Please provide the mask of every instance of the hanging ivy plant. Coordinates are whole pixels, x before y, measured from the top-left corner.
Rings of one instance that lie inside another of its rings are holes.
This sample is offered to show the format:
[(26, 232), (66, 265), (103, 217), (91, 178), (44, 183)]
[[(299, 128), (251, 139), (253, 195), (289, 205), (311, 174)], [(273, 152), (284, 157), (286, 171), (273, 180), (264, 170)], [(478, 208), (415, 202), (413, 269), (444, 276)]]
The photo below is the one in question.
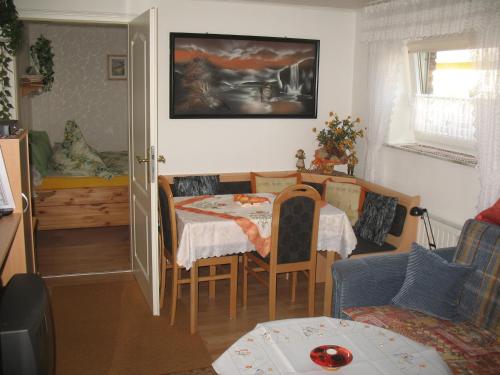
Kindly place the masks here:
[(18, 20), (18, 14), (15, 6), (12, 0), (0, 0), (0, 90), (0, 119), (5, 120), (11, 119), (11, 110), (13, 107), (11, 103), (12, 96), (10, 91), (11, 85), (9, 77), (10, 69), (9, 69), (12, 58), (21, 47), (23, 27), (22, 21)]
[(54, 66), (53, 59), (54, 55), (52, 51), (51, 41), (42, 35), (40, 35), (37, 39), (34, 45), (30, 46), (30, 54), (35, 68), (43, 77), (43, 91), (47, 92), (51, 90), (54, 80), (54, 72), (53, 68)]

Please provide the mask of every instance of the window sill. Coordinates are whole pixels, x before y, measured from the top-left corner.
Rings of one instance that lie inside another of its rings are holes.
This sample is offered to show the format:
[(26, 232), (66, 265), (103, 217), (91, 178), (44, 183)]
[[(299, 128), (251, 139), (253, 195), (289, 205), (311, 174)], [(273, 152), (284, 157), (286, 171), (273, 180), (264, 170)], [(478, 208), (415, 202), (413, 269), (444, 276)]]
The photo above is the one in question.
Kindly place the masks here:
[(385, 146), (396, 149), (400, 150), (414, 153), (427, 156), (433, 158), (447, 161), (466, 166), (470, 167), (474, 167), (477, 165), (477, 161), (476, 157), (472, 155), (454, 151), (452, 151), (432, 146), (415, 143), (411, 143), (407, 144), (385, 144)]

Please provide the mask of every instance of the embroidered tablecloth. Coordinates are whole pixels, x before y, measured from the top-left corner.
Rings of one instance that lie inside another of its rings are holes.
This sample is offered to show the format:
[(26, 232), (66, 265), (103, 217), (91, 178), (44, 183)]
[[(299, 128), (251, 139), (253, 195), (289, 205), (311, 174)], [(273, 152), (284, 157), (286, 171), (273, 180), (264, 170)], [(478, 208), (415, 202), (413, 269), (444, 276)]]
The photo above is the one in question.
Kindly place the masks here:
[(324, 317), (310, 318), (280, 320), (258, 324), (255, 329), (243, 336), (219, 357), (212, 365), (217, 373), (223, 375), (250, 375), (307, 374), (312, 375), (330, 373), (311, 361), (310, 353), (313, 348), (322, 345), (337, 345), (345, 347), (352, 352), (354, 361), (334, 373), (340, 375), (350, 374), (390, 375), (403, 374), (428, 375), (451, 374), (452, 372), (434, 349), (420, 344), (394, 332), (364, 323)]
[[(189, 269), (193, 261), (204, 258), (226, 255), (257, 250), (263, 257), (270, 252), (270, 242), (272, 215), (272, 207), (275, 194), (261, 194), (248, 194), (248, 196), (256, 196), (266, 198), (265, 202), (258, 204), (242, 204), (234, 199), (234, 195), (223, 195), (188, 197), (174, 197), (176, 212), (179, 243), (177, 257), (178, 264)], [(346, 214), (340, 210), (323, 201), (320, 213), (320, 217), (318, 237), (318, 250), (336, 251), (343, 258), (347, 257), (356, 246), (356, 238)]]

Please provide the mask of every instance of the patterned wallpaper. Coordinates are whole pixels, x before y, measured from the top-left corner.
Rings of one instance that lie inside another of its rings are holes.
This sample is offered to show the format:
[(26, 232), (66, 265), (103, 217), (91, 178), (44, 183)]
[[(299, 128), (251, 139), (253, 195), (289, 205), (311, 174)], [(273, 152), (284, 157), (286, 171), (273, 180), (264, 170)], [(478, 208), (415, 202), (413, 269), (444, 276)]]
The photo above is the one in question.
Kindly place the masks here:
[(75, 120), (81, 128), (88, 143), (98, 151), (108, 151), (128, 150), (127, 80), (107, 80), (107, 55), (127, 54), (127, 26), (34, 23), (30, 23), (28, 27), (30, 44), (33, 44), (40, 34), (51, 40), (54, 54), (54, 84), (52, 90), (35, 96), (31, 100), (31, 112), (32, 126), (26, 125), (34, 129), (47, 131), (52, 142), (61, 142), (63, 138), (64, 126), (67, 120)]

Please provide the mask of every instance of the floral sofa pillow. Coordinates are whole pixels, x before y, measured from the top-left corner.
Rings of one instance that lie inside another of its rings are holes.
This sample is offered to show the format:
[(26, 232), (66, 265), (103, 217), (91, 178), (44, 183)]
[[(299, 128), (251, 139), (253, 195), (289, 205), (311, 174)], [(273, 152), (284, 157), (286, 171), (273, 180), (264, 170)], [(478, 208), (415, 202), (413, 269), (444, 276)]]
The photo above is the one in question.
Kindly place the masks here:
[(80, 129), (75, 121), (70, 120), (66, 122), (63, 142), (55, 148), (52, 160), (54, 169), (65, 175), (82, 176), (97, 176), (108, 179), (112, 177), (112, 175), (99, 155), (86, 141)]

